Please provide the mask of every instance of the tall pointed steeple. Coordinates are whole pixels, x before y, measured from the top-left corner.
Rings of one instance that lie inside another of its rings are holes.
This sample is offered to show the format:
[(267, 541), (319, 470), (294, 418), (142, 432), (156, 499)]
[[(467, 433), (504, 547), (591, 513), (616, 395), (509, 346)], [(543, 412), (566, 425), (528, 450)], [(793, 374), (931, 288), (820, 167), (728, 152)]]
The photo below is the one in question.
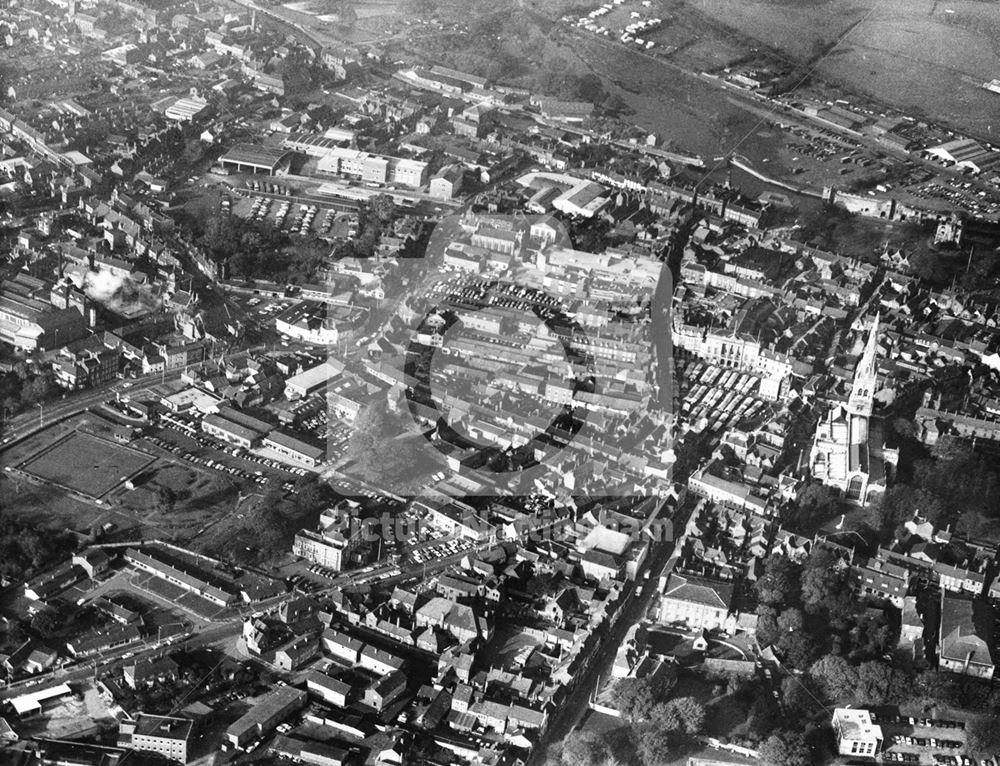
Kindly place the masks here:
[(873, 407), (873, 398), (877, 381), (877, 361), (880, 314), (876, 313), (862, 356), (857, 365), (855, 372), (848, 404), (848, 409), (851, 414), (866, 417), (871, 415)]

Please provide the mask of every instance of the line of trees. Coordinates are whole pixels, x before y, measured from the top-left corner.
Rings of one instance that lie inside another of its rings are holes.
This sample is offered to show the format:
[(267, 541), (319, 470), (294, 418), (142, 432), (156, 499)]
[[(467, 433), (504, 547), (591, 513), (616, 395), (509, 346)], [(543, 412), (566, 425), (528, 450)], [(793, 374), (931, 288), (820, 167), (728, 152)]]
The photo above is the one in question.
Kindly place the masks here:
[(937, 527), (951, 526), (958, 533), (973, 539), (1000, 525), (1000, 470), (993, 461), (975, 452), (966, 440), (944, 436), (933, 446), (928, 456), (914, 460), (910, 476), (888, 489), (874, 507), (873, 523), (883, 538), (902, 537), (902, 524), (912, 518), (915, 512)]
[(22, 362), (15, 365), (12, 371), (0, 374), (0, 405), (3, 409), (3, 420), (12, 415), (30, 408), (36, 404), (50, 399), (57, 391), (54, 376), (51, 369), (33, 370), (26, 363)]
[(68, 556), (76, 548), (76, 541), (72, 536), (41, 527), (13, 516), (0, 505), (0, 577), (11, 582), (25, 581), (34, 572)]
[(566, 737), (556, 758), (549, 762), (554, 766), (608, 766), (628, 762), (637, 762), (647, 766), (655, 766), (675, 759), (692, 742), (692, 738), (704, 731), (707, 715), (705, 706), (695, 698), (686, 696), (669, 698), (677, 682), (677, 674), (661, 675), (656, 677), (626, 678), (619, 680), (611, 690), (611, 702), (621, 713), (628, 726), (616, 736), (611, 738), (586, 729), (577, 730)]

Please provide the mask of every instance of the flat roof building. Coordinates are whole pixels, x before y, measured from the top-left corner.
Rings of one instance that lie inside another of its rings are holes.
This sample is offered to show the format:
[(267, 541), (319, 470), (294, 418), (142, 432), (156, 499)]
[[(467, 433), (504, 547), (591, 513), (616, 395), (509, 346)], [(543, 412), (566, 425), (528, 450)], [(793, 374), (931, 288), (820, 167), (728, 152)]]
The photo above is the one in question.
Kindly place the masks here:
[(342, 364), (334, 360), (330, 360), (302, 372), (288, 379), (285, 385), (285, 394), (288, 399), (304, 398), (325, 388), (329, 382), (342, 373), (344, 368)]
[(275, 452), (283, 459), (287, 459), (294, 463), (300, 463), (312, 467), (318, 465), (326, 457), (326, 451), (324, 446), (307, 442), (297, 437), (280, 430), (274, 430), (263, 440), (263, 445)]
[(187, 763), (188, 747), (193, 728), (193, 722), (189, 719), (155, 715), (140, 713), (134, 721), (122, 721), (120, 725), (119, 744), (137, 750), (156, 753), (171, 760)]
[(272, 425), (228, 407), (222, 407), (217, 414), (207, 415), (202, 421), (202, 430), (206, 433), (223, 441), (248, 449), (258, 445), (265, 435), (273, 429)]
[(867, 710), (847, 708), (836, 708), (833, 715), (832, 724), (836, 738), (839, 754), (860, 757), (875, 758), (883, 742), (883, 734), (880, 726), (874, 724), (870, 714)]
[(218, 161), (225, 167), (230, 167), (242, 172), (265, 172), (273, 175), (288, 153), (286, 149), (276, 148), (253, 144), (237, 144), (227, 151)]
[(364, 181), (399, 184), (416, 188), (425, 185), (427, 178), (427, 163), (422, 161), (378, 155), (353, 149), (335, 147), (319, 159), (316, 169), (321, 173), (360, 178)]
[(254, 700), (249, 711), (228, 727), (225, 733), (226, 739), (235, 747), (242, 747), (257, 737), (270, 732), (282, 721), (293, 713), (305, 707), (309, 697), (306, 691), (285, 686), (274, 690)]

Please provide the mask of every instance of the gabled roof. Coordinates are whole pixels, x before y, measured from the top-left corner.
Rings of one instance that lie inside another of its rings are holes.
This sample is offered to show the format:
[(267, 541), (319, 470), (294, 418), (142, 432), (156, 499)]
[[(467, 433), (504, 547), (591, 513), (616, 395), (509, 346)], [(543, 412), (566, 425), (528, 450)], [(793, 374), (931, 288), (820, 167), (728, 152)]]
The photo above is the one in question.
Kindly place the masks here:
[(986, 610), (977, 610), (975, 603), (969, 599), (949, 597), (945, 596), (942, 601), (940, 632), (940, 659), (989, 665), (995, 664), (994, 654), (995, 650), (990, 629), (992, 625), (992, 614), (988, 614)]

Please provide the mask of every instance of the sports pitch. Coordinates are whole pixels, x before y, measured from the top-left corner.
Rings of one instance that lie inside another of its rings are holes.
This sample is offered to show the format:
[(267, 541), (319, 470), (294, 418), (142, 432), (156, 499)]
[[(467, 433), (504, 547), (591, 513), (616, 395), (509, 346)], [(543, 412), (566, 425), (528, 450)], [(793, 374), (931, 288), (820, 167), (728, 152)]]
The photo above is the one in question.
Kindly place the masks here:
[(36, 477), (89, 497), (100, 498), (126, 479), (152, 463), (156, 458), (139, 451), (83, 432), (74, 432), (22, 463), (20, 469)]

